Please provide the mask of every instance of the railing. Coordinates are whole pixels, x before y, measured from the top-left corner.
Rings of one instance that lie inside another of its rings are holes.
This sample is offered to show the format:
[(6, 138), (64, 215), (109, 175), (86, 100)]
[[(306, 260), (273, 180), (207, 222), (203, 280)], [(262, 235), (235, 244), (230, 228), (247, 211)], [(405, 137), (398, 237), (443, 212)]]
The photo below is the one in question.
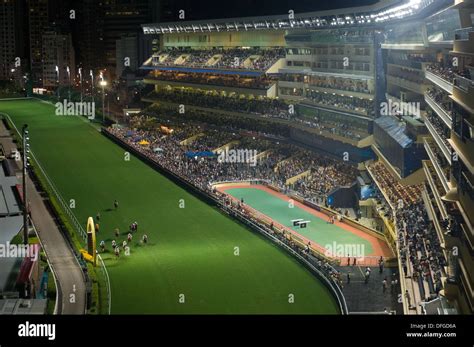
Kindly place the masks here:
[(470, 32), (474, 32), (474, 28), (472, 27), (468, 27), (466, 28), (456, 29), (455, 32), (455, 40), (469, 40), (469, 34)]
[[(309, 268), (318, 278), (323, 280), (330, 289), (332, 290), (336, 297), (342, 314), (348, 314), (348, 309), (346, 301), (341, 289), (335, 282), (326, 275), (324, 271), (319, 269), (309, 260), (305, 258), (298, 252), (281, 240), (271, 234), (261, 226), (250, 221), (243, 215), (239, 212), (226, 206), (222, 202), (218, 202), (221, 209), (245, 223), (252, 226), (254, 230), (257, 230), (261, 234), (271, 240), (284, 249), (289, 252), (299, 261)], [(328, 272), (337, 272), (331, 265), (327, 264)]]
[[(48, 256), (47, 257), (46, 255), (46, 260), (50, 270), (53, 276), (54, 283), (56, 288), (56, 292), (55, 305), (53, 313), (55, 315), (62, 313), (62, 296), (63, 298), (62, 289), (60, 284), (58, 281), (56, 272), (50, 261)], [(48, 255), (48, 250), (45, 248), (37, 230), (35, 225), (31, 219), (30, 218), (30, 222), (32, 226), (36, 236), (38, 239), (40, 243), (41, 247), (47, 255)]]
[[(73, 225), (73, 227), (78, 235), (81, 236), (84, 242), (87, 242), (87, 234), (83, 227), (69, 207), (64, 200), (52, 181), (47, 174), (40, 162), (37, 158), (32, 150), (30, 148), (30, 154), (35, 163), (37, 168), (39, 169), (47, 184), (49, 189), (54, 195), (57, 200), (60, 204), (62, 209), (66, 214)], [(111, 307), (110, 308), (111, 300), (111, 294), (110, 281), (105, 265), (100, 256), (99, 257), (99, 264), (101, 267), (101, 272), (105, 274), (105, 281), (107, 289), (107, 301), (109, 306), (107, 310), (110, 315)], [(8, 118), (9, 122), (14, 128), (17, 133), (20, 137), (22, 136), (20, 132), (8, 114), (1, 113)]]
[(422, 68), (422, 62), (418, 61), (415, 61), (407, 59), (402, 59), (391, 57), (390, 56), (387, 60), (388, 63), (411, 68), (421, 70)]
[[(189, 182), (186, 177), (178, 175), (166, 168), (156, 161), (148, 157), (143, 153), (108, 131), (106, 128), (102, 128), (102, 133), (112, 140), (136, 155), (148, 164), (174, 181), (184, 185), (189, 188), (200, 197), (211, 203), (215, 204), (223, 211), (227, 213), (231, 216), (252, 227), (252, 229), (257, 231), (294, 255), (299, 261), (305, 265), (314, 273), (327, 284), (336, 297), (342, 314), (348, 314), (347, 304), (341, 289), (338, 285), (323, 272), (319, 270), (310, 262), (301, 256), (298, 252), (274, 236), (262, 226), (256, 224), (238, 212), (232, 209), (227, 206), (215, 196), (208, 191)], [(329, 265), (331, 272), (336, 270)]]
[(454, 85), (459, 88), (466, 92), (469, 92), (469, 88), (474, 88), (474, 81), (458, 75), (455, 75), (454, 81)]
[[(105, 280), (107, 297), (107, 314), (111, 315), (111, 298), (112, 300), (110, 281), (109, 275), (105, 264), (101, 256), (98, 253), (97, 257), (99, 261), (99, 265), (102, 275)], [(101, 306), (104, 301), (101, 297), (100, 302)], [(101, 287), (99, 284), (99, 291)]]

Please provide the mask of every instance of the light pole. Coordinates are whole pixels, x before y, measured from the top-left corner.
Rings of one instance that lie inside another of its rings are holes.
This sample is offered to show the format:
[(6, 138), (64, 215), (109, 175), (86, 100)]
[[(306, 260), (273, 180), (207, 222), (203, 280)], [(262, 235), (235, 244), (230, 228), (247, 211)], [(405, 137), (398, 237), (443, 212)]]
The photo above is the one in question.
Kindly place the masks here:
[(107, 84), (107, 82), (102, 78), (101, 82), (100, 80), (100, 84), (102, 87), (102, 107), (103, 121), (104, 126), (105, 124), (105, 87)]
[(94, 102), (94, 79), (93, 72), (94, 71), (90, 70), (91, 84), (91, 90), (92, 102)]
[(68, 93), (68, 100), (70, 103), (71, 99), (71, 75), (69, 66), (67, 66), (67, 71), (69, 84)]
[(82, 105), (83, 99), (83, 93), (82, 76), (82, 68), (80, 67), (78, 71), (79, 71), (80, 81), (80, 99)]
[(28, 140), (29, 142), (28, 132), (27, 128), (29, 127), (25, 124), (22, 129), (23, 151), (23, 208), (23, 241), (26, 246), (28, 243), (28, 218), (27, 195), (27, 186), (26, 181), (27, 173), (27, 169), (29, 165), (28, 162), (29, 158), (28, 155), (29, 151), (30, 153)]
[(57, 86), (58, 84), (57, 90), (57, 94), (58, 100), (59, 102), (59, 68), (56, 64), (55, 69), (57, 76)]

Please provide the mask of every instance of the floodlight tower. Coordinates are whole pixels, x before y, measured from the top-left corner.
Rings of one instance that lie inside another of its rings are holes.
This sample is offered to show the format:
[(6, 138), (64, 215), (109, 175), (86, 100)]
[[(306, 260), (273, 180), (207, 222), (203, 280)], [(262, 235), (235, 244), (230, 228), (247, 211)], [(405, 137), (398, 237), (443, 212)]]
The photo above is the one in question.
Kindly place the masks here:
[(94, 102), (94, 77), (93, 72), (94, 71), (90, 70), (91, 84), (91, 90), (92, 102)]
[(60, 97), (59, 94), (59, 88), (60, 84), (59, 77), (59, 68), (56, 64), (55, 69), (57, 77), (57, 92), (58, 102)]
[(67, 66), (67, 71), (69, 84), (68, 93), (68, 100), (70, 103), (71, 99), (71, 75), (69, 66)]
[(107, 83), (103, 78), (100, 82), (100, 84), (102, 87), (102, 108), (103, 120), (103, 124), (105, 124), (105, 87), (107, 84)]
[(80, 99), (82, 105), (83, 99), (83, 92), (82, 75), (82, 67), (80, 67), (78, 71), (79, 72), (80, 80)]

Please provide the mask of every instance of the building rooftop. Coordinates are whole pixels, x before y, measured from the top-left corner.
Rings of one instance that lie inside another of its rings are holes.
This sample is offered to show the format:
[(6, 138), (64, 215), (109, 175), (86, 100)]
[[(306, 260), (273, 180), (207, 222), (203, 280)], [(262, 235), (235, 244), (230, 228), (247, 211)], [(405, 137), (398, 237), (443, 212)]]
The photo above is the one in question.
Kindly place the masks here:
[(143, 34), (168, 34), (202, 32), (237, 31), (260, 30), (282, 30), (299, 29), (338, 28), (368, 26), (374, 26), (380, 23), (394, 22), (414, 17), (428, 12), (432, 13), (450, 1), (444, 0), (382, 0), (373, 5), (339, 9), (313, 12), (295, 13), (290, 18), (290, 14), (239, 18), (230, 18), (203, 20), (142, 24)]

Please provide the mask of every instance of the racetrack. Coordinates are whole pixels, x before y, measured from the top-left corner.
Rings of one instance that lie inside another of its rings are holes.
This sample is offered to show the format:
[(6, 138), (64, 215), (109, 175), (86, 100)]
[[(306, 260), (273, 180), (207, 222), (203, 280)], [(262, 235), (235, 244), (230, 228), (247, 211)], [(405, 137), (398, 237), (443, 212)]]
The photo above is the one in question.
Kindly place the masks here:
[[(83, 118), (72, 116), (54, 116), (54, 106), (33, 100), (0, 101), (0, 112), (8, 113), (19, 129), (26, 122), (29, 126), (31, 149), (66, 201), (74, 201), (75, 207), (73, 211), (79, 221), (86, 223), (87, 217), (101, 213), (99, 239), (106, 242), (107, 250), (103, 255), (110, 276), (112, 297), (112, 313), (135, 313), (139, 314), (164, 313), (225, 313), (308, 314), (339, 313), (336, 302), (329, 290), (293, 258), (269, 242), (235, 222), (178, 186), (133, 156), (129, 161), (125, 161), (124, 150), (103, 136)], [(122, 232), (117, 241), (121, 243), (126, 237), (126, 231), (132, 221), (138, 221), (139, 229), (131, 245), (131, 255), (115, 259), (111, 252), (112, 231), (118, 227)], [(149, 238), (149, 244), (143, 245), (139, 240), (145, 232)], [(118, 210), (112, 209), (115, 198), (120, 202)], [(294, 303), (288, 303), (289, 294), (295, 295)], [(180, 208), (180, 199), (184, 200), (185, 208)], [(240, 255), (235, 255), (236, 246)]]

